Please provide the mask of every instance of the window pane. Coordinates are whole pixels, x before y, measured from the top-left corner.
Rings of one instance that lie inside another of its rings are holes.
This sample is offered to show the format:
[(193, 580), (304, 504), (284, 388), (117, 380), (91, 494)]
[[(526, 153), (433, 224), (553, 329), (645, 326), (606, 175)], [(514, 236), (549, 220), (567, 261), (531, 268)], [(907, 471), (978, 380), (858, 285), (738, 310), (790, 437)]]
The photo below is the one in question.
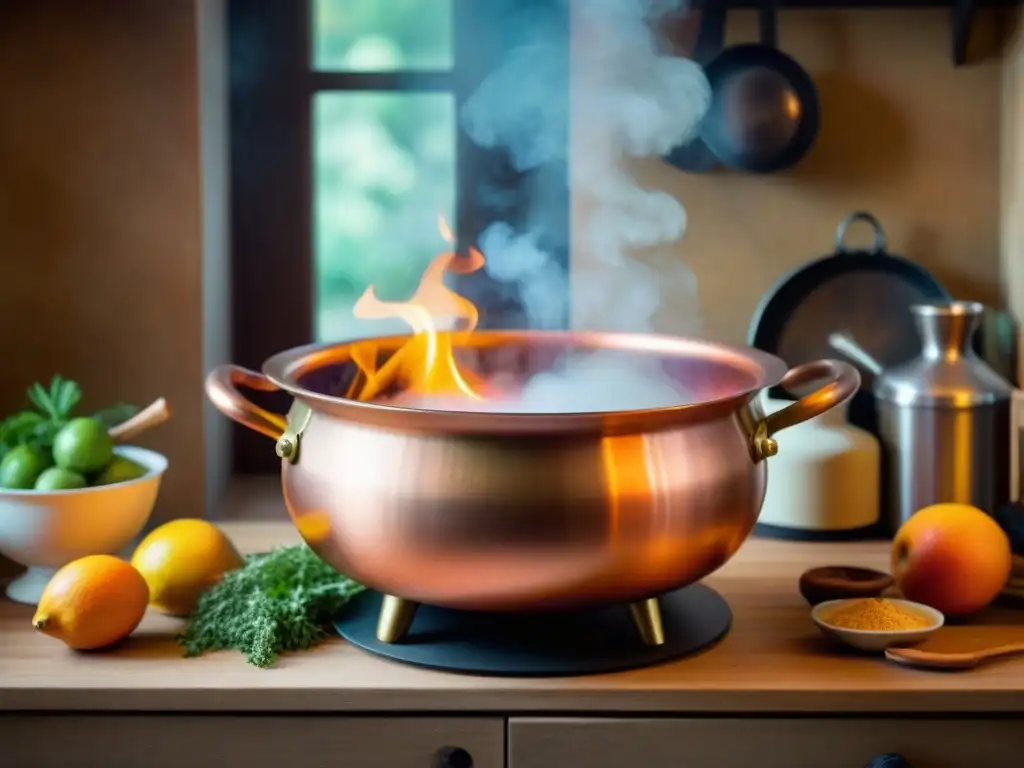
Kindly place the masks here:
[(313, 65), (315, 69), (357, 72), (389, 72), (407, 70), (447, 70), (453, 66), (452, 21), (452, 0), (313, 0)]
[(389, 325), (379, 320), (370, 325), (352, 317), (352, 305), (371, 282), (382, 299), (406, 299), (412, 294), (427, 263), (446, 247), (436, 227), (439, 213), (454, 226), (456, 115), (453, 95), (444, 93), (331, 92), (318, 94), (314, 100), (316, 333), (319, 340), (337, 340), (375, 333), (409, 330), (400, 322)]

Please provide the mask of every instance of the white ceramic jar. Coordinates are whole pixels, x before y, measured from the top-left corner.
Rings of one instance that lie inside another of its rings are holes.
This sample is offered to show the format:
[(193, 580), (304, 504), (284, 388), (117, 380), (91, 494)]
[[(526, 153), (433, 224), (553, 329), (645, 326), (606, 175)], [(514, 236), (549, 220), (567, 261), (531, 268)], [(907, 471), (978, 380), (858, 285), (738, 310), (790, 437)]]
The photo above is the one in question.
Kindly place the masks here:
[[(778, 454), (768, 460), (768, 489), (759, 519), (759, 533), (796, 538), (822, 538), (841, 537), (876, 525), (879, 518), (881, 457), (879, 443), (872, 434), (846, 422), (846, 405), (828, 410), (819, 416), (789, 429), (777, 436)], [(763, 403), (768, 414), (780, 410), (791, 402), (765, 397)]]

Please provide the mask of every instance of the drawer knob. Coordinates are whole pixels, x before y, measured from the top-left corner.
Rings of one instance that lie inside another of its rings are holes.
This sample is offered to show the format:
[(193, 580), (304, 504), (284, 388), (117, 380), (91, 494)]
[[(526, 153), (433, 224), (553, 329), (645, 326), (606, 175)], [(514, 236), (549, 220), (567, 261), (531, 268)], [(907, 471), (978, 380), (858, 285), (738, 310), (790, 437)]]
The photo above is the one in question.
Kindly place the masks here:
[(443, 747), (437, 752), (435, 762), (433, 768), (473, 768), (473, 761), (472, 757), (468, 751), (459, 747)]
[(899, 753), (888, 753), (873, 757), (868, 763), (866, 768), (911, 768), (909, 761)]

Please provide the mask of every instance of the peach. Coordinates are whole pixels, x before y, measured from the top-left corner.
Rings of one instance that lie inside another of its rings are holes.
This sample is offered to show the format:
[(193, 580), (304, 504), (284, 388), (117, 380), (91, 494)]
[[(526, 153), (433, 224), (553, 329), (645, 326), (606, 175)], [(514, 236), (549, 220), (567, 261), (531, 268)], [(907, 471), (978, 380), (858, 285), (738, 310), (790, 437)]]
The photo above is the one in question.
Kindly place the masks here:
[(993, 518), (981, 510), (967, 504), (945, 503), (922, 508), (901, 526), (892, 543), (892, 574), (904, 598), (930, 606), (949, 616), (965, 616), (977, 612), (993, 601), (1008, 581), (1012, 565), (1012, 557), (1009, 539)]

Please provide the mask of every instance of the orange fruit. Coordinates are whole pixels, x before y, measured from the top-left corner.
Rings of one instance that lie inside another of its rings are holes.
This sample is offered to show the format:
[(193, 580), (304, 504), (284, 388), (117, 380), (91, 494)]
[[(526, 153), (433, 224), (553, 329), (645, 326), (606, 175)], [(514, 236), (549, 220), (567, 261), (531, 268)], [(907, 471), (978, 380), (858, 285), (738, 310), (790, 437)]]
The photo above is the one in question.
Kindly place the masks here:
[(148, 584), (151, 605), (162, 612), (177, 616), (185, 616), (193, 611), (200, 595), (221, 580), (223, 574), (244, 564), (244, 560), (227, 536), (213, 524), (201, 519), (178, 519), (160, 526), (149, 533), (136, 548), (131, 560), (132, 565), (142, 574)]
[(32, 623), (37, 630), (62, 641), (71, 648), (78, 650), (91, 650), (106, 647), (128, 636), (139, 624), (143, 618), (148, 600), (148, 588), (140, 573), (128, 563), (112, 555), (91, 555), (76, 560), (58, 570), (47, 585), (39, 601)]
[(993, 518), (981, 510), (966, 504), (946, 503), (929, 506), (917, 512), (902, 525), (894, 538), (892, 546), (892, 574), (904, 598), (928, 605), (949, 616), (966, 616), (984, 608), (996, 598), (1008, 581), (1013, 563), (1009, 538)]

